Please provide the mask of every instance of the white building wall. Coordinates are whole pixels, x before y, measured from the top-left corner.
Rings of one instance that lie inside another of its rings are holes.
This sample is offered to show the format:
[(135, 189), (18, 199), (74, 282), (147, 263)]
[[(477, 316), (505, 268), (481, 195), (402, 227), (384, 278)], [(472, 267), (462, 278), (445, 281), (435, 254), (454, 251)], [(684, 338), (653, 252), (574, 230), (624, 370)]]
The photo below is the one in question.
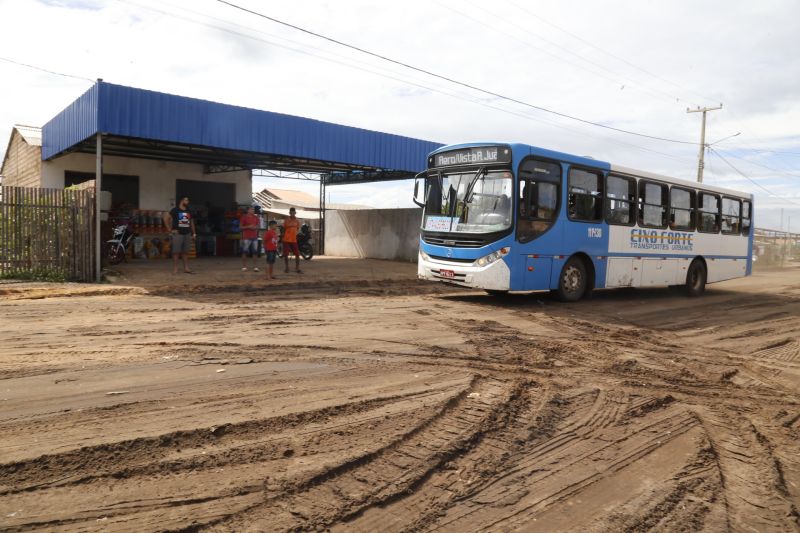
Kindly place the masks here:
[[(236, 184), (236, 201), (241, 204), (250, 204), (252, 200), (252, 176), (249, 170), (210, 174), (203, 174), (203, 165), (113, 156), (104, 156), (103, 173), (139, 176), (140, 192), (140, 209), (149, 210), (167, 210), (175, 205), (176, 180), (181, 179)], [(94, 154), (72, 153), (42, 163), (42, 188), (64, 188), (64, 171), (73, 171), (95, 173), (95, 158)]]
[(417, 208), (403, 208), (397, 209), (331, 210), (325, 213), (325, 254), (335, 256), (384, 259), (416, 262), (418, 257), (419, 240), (422, 210)]

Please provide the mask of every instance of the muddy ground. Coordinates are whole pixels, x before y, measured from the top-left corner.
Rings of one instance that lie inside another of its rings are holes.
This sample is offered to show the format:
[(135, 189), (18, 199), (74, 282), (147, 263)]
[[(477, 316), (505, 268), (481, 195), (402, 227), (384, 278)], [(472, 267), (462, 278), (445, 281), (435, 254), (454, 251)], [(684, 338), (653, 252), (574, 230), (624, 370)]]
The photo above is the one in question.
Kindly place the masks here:
[(231, 284), (182, 284), (93, 286), (1, 285), (0, 299), (0, 530), (342, 531), (799, 531), (800, 521), (800, 269), (775, 270), (712, 286), (702, 299), (689, 299), (669, 289), (600, 291), (593, 300), (572, 304), (557, 303), (547, 294), (501, 298), (414, 281), (414, 265), (377, 266), (363, 279), (326, 273), (268, 284), (250, 277)]

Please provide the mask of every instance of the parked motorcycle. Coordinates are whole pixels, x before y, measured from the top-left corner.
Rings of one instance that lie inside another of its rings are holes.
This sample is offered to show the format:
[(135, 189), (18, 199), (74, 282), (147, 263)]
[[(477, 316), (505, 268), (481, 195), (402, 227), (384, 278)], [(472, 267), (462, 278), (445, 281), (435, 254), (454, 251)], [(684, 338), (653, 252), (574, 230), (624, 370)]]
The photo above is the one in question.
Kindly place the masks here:
[(119, 225), (114, 228), (113, 238), (107, 241), (108, 247), (107, 257), (110, 264), (115, 265), (125, 260), (127, 250), (136, 234), (130, 228), (127, 224)]
[(308, 224), (303, 224), (301, 227), (297, 237), (298, 246), (300, 253), (304, 260), (311, 260), (313, 256), (313, 251), (311, 231)]

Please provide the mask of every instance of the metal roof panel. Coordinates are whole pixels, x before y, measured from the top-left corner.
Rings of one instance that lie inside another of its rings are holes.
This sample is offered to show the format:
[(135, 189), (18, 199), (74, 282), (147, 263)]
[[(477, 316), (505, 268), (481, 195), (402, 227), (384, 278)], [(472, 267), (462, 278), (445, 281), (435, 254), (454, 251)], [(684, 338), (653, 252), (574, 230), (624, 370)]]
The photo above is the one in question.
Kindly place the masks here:
[(49, 160), (98, 132), (116, 136), (190, 145), (333, 162), (356, 166), (415, 172), (424, 168), (427, 154), (438, 147), (438, 143), (278, 113), (258, 110), (100, 82), (44, 126), (43, 158)]

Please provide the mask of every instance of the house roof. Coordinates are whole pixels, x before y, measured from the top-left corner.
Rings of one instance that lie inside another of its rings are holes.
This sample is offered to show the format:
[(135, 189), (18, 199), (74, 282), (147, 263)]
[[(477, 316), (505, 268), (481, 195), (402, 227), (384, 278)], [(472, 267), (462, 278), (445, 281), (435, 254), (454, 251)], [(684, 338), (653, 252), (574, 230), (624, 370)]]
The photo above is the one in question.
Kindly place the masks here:
[(30, 126), (21, 125), (17, 124), (12, 127), (12, 131), (7, 144), (6, 149), (3, 155), (3, 159), (0, 165), (0, 176), (2, 176), (9, 156), (9, 150), (15, 134), (18, 134), (29, 145), (39, 147), (42, 145), (42, 139), (41, 128)]
[(265, 190), (283, 203), (294, 204), (298, 207), (306, 207), (319, 208), (319, 197), (300, 191), (288, 189), (282, 189), (270, 188)]
[(42, 159), (48, 160), (70, 151), (94, 152), (97, 132), (103, 134), (104, 154), (199, 163), (218, 168), (257, 168), (324, 172), (360, 172), (365, 181), (378, 181), (411, 175), (425, 168), (427, 154), (441, 145), (433, 142), (310, 119), (106, 83), (100, 80), (96, 84), (45, 125), (43, 129)]
[(22, 136), (26, 143), (32, 146), (42, 146), (42, 128), (38, 127), (22, 125), (17, 124), (12, 127)]
[[(297, 208), (299, 213), (302, 210), (319, 211), (319, 198), (314, 195), (301, 191), (286, 189), (266, 188), (252, 196), (254, 200), (267, 210), (278, 212), (272, 207), (275, 205), (274, 201), (277, 200), (281, 203), (289, 204)], [(358, 204), (336, 203), (326, 203), (326, 210), (349, 210), (372, 209), (372, 207)]]

